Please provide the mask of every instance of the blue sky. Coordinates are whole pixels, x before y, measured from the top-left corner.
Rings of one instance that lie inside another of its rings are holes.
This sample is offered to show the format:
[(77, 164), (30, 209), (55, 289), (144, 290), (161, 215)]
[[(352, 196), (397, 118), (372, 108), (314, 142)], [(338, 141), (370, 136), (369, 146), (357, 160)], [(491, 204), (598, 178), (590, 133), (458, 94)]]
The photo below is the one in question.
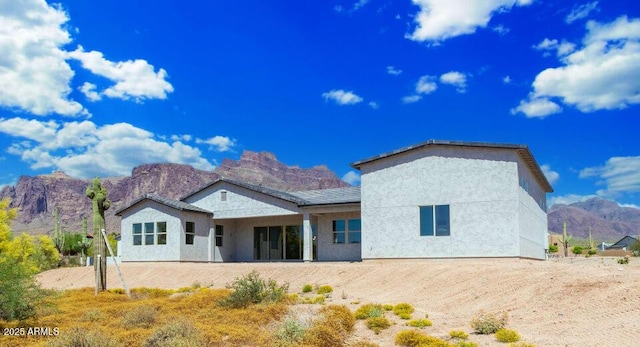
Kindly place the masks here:
[(59, 170), (76, 177), (128, 175), (136, 165), (152, 162), (177, 162), (212, 171), (224, 158), (238, 159), (244, 150), (273, 152), (284, 164), (306, 167), (324, 164), (351, 183), (358, 184), (358, 174), (348, 163), (429, 139), (515, 143), (528, 145), (554, 187), (549, 203), (571, 202), (597, 196), (640, 207), (640, 161), (638, 116), (640, 105), (640, 5), (636, 0), (602, 1), (486, 0), (482, 1), (440, 0), (225, 1), (194, 1), (187, 4), (176, 1), (88, 1), (0, 0), (0, 186), (15, 184), (20, 175), (37, 175)]

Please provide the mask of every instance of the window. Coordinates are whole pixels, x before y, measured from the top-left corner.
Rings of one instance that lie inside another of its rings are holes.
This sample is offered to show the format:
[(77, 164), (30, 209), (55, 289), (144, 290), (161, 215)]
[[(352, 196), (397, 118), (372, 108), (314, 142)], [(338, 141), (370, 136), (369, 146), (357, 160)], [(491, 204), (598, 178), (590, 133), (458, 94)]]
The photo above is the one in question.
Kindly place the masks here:
[(144, 227), (145, 245), (153, 245), (155, 236), (154, 233), (154, 225), (153, 221), (148, 223), (144, 223)]
[(221, 201), (227, 201), (227, 192), (225, 191), (221, 191)]
[(215, 243), (216, 247), (222, 247), (223, 245), (223, 239), (224, 229), (223, 225), (216, 225), (215, 228)]
[(133, 234), (133, 245), (142, 245), (142, 224), (140, 223), (134, 223), (132, 232)]
[(192, 245), (194, 244), (195, 232), (195, 223), (193, 222), (186, 222), (185, 231), (186, 236), (185, 240), (185, 244)]
[(165, 222), (157, 222), (156, 224), (156, 228), (157, 244), (160, 245), (166, 245), (167, 239), (167, 223)]
[(420, 206), (420, 236), (450, 236), (450, 216), (449, 205), (436, 205), (434, 206), (431, 205), (427, 206)]
[(349, 219), (348, 222), (348, 242), (351, 243), (361, 243), (361, 220), (359, 219)]
[(336, 244), (344, 244), (346, 240), (346, 229), (345, 220), (334, 220), (333, 223), (333, 243)]

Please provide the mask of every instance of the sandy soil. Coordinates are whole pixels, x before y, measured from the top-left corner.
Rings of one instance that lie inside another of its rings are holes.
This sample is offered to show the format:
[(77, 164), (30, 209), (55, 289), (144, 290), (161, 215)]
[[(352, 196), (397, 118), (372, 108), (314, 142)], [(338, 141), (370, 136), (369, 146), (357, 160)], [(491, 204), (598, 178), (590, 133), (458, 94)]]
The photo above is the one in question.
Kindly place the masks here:
[[(495, 312), (507, 311), (509, 316), (508, 327), (520, 333), (522, 340), (540, 346), (640, 346), (640, 259), (632, 258), (629, 265), (618, 265), (615, 258), (573, 258), (538, 261), (507, 259), (473, 260), (411, 260), (369, 261), (358, 263), (240, 263), (214, 264), (190, 263), (126, 263), (120, 265), (129, 288), (142, 287), (178, 288), (198, 283), (206, 286), (223, 287), (237, 277), (256, 269), (264, 277), (290, 283), (290, 292), (300, 291), (304, 284), (331, 285), (335, 290), (326, 303), (345, 304), (353, 310), (363, 303), (390, 303), (409, 302), (417, 309), (414, 318), (422, 318), (427, 312), (434, 325), (424, 329), (424, 333), (443, 338), (452, 330), (463, 330), (471, 334), (470, 339), (482, 346), (505, 346), (490, 336), (473, 335), (469, 324), (473, 316), (480, 310)], [(59, 289), (90, 287), (94, 284), (92, 268), (67, 268), (48, 271), (39, 275), (38, 280), (44, 287)], [(383, 346), (392, 346), (395, 333), (405, 328), (404, 321), (394, 318), (397, 323), (377, 336), (359, 321), (354, 339), (364, 339), (376, 342)], [(108, 288), (122, 287), (114, 267), (110, 266), (108, 276)]]

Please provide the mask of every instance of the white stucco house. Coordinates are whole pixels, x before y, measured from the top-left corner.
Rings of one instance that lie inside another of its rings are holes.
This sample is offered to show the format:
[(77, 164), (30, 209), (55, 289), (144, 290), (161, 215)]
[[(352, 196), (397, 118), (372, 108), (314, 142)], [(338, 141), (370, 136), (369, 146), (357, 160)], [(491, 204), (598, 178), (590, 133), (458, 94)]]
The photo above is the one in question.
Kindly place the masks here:
[(554, 191), (526, 145), (429, 140), (425, 142), (351, 163), (352, 167), (361, 170), (361, 186), (310, 191), (285, 192), (223, 178), (214, 181), (176, 200), (153, 195), (142, 196), (115, 213), (121, 217), (121, 256), (123, 261), (191, 261), (214, 262), (263, 261), (356, 261), (371, 259), (416, 258), (512, 257), (543, 259), (548, 248), (546, 204), (546, 193)]

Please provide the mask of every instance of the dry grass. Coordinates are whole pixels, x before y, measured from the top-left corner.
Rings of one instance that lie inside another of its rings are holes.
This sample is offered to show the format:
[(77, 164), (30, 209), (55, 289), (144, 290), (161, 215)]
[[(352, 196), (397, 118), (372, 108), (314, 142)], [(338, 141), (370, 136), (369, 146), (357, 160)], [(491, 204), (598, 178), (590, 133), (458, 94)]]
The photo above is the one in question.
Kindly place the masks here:
[[(171, 337), (180, 341), (202, 341), (206, 345), (226, 344), (231, 345), (247, 345), (266, 346), (271, 338), (271, 332), (264, 327), (284, 316), (288, 310), (287, 304), (276, 304), (254, 305), (240, 309), (229, 309), (220, 307), (216, 302), (229, 294), (229, 290), (201, 288), (189, 292), (151, 289), (146, 288), (133, 290), (133, 299), (129, 299), (123, 294), (116, 292), (104, 292), (95, 297), (93, 289), (71, 290), (55, 294), (47, 298), (47, 310), (39, 314), (38, 318), (20, 323), (14, 322), (0, 322), (0, 326), (11, 327), (23, 326), (32, 327), (58, 327), (59, 336), (8, 337), (3, 335), (0, 345), (9, 347), (18, 346), (58, 346), (65, 339), (79, 339), (84, 335), (96, 339), (106, 336), (112, 338), (107, 345), (139, 346), (158, 345), (158, 336), (171, 335), (176, 328), (169, 324), (175, 322), (177, 317), (182, 317), (181, 326), (191, 326), (198, 335)], [(158, 331), (164, 327), (165, 331)]]

